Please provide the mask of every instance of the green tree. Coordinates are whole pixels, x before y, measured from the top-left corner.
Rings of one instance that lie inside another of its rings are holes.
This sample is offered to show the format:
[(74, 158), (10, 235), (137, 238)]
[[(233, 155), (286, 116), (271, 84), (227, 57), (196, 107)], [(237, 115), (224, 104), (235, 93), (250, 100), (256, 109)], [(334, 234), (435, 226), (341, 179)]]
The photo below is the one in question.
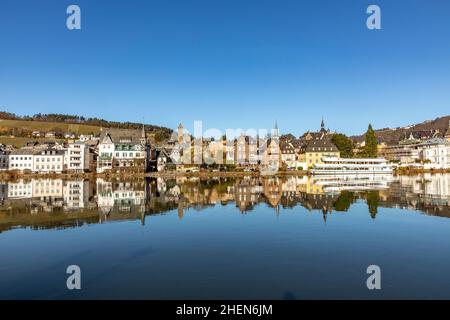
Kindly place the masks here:
[(365, 140), (364, 155), (370, 158), (374, 158), (377, 157), (378, 149), (377, 151), (378, 142), (374, 131), (371, 124), (369, 124), (367, 131), (365, 135)]
[(377, 191), (369, 191), (367, 194), (367, 203), (370, 215), (372, 219), (375, 219), (378, 211), (379, 201), (380, 201), (379, 192)]
[(336, 211), (348, 211), (351, 205), (355, 202), (356, 198), (354, 193), (349, 191), (342, 191), (338, 198), (337, 199), (334, 204), (334, 207)]
[(334, 134), (332, 138), (332, 141), (336, 146), (340, 152), (341, 157), (344, 158), (349, 158), (353, 157), (354, 142), (344, 134)]

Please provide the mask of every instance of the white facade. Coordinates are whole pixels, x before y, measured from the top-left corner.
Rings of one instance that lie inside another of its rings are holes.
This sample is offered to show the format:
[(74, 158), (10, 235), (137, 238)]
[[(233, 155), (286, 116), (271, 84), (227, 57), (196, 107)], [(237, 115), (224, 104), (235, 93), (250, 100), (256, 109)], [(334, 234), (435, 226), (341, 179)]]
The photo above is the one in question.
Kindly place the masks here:
[(64, 152), (57, 150), (44, 150), (39, 152), (34, 155), (34, 159), (33, 172), (42, 173), (62, 173), (64, 169)]
[(8, 185), (8, 198), (10, 199), (14, 199), (31, 198), (33, 195), (33, 185), (31, 181), (27, 180), (28, 181), (21, 179), (20, 180), (13, 182), (9, 182)]
[(450, 142), (444, 139), (432, 139), (418, 146), (420, 156), (420, 160), (424, 163), (424, 169), (446, 169), (450, 168)]
[(8, 169), (11, 170), (15, 170), (24, 171), (26, 170), (33, 171), (34, 157), (35, 151), (31, 150), (13, 150), (9, 156), (9, 160)]
[(147, 141), (144, 129), (141, 134), (136, 130), (130, 130), (108, 129), (102, 133), (99, 145), (99, 154), (97, 160), (97, 172), (101, 173), (106, 170), (117, 169), (122, 169), (136, 167), (141, 167), (145, 170), (147, 169), (148, 161), (150, 154), (150, 147)]
[(83, 134), (79, 136), (79, 141), (84, 142), (91, 140), (99, 140), (99, 137), (97, 137), (93, 135), (83, 135)]
[(105, 171), (106, 170), (111, 170), (112, 168), (113, 160), (113, 156), (115, 152), (115, 146), (111, 139), (106, 138), (104, 139), (99, 144), (99, 156), (97, 164), (97, 172), (101, 173)]
[(84, 180), (70, 180), (65, 183), (64, 189), (64, 197), (65, 209), (69, 210), (78, 209), (86, 207), (88, 202), (89, 182)]
[(62, 198), (63, 194), (63, 183), (62, 179), (33, 179), (32, 182), (33, 185), (32, 190), (32, 198), (39, 198), (43, 199), (48, 198)]
[(74, 143), (69, 143), (67, 151), (65, 158), (65, 165), (67, 170), (70, 171), (84, 172), (89, 170), (92, 160), (90, 156), (89, 145), (79, 142)]
[(112, 182), (103, 180), (100, 177), (97, 181), (97, 200), (98, 206), (101, 212), (108, 213), (112, 211), (114, 207), (120, 211), (129, 211), (132, 206), (145, 207), (146, 196), (146, 192), (144, 189), (140, 190), (135, 190), (132, 183), (126, 182), (120, 182), (114, 187)]

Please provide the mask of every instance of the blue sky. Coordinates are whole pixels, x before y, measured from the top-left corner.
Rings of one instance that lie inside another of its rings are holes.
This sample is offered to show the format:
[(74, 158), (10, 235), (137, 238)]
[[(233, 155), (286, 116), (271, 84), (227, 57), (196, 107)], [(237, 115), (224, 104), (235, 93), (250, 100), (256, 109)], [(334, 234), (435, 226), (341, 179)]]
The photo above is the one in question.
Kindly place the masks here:
[[(276, 119), (282, 133), (291, 132), (296, 135), (318, 127), (322, 116), (330, 129), (351, 134), (362, 133), (370, 122), (377, 128), (399, 126), (450, 114), (450, 2), (418, 0), (373, 1), (343, 0), (339, 1), (235, 0), (84, 1), (44, 0), (40, 1), (2, 0), (0, 4), (0, 109), (20, 114), (49, 113), (67, 113), (100, 117), (111, 120), (143, 121), (175, 128), (181, 120), (189, 130), (195, 120), (203, 120), (203, 128), (271, 128)], [(382, 30), (372, 32), (366, 28), (366, 9), (369, 4), (378, 4), (382, 11)], [(66, 30), (66, 7), (71, 4), (80, 5), (82, 13), (82, 31)]]

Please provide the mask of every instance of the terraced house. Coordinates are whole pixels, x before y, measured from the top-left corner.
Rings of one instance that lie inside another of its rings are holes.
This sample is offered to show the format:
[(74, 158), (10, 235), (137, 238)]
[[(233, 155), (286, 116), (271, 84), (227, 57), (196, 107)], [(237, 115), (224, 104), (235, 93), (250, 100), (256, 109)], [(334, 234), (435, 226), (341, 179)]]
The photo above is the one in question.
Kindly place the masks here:
[(108, 170), (125, 169), (137, 169), (145, 171), (148, 171), (150, 159), (150, 145), (148, 141), (143, 127), (141, 132), (138, 130), (104, 129), (103, 128), (100, 137), (100, 141), (98, 147), (97, 172), (101, 173)]
[(34, 154), (33, 172), (46, 173), (62, 173), (64, 169), (64, 158), (65, 154), (64, 150), (57, 150), (49, 149), (47, 150), (42, 150)]
[(67, 150), (65, 162), (66, 169), (69, 171), (82, 172), (95, 171), (94, 154), (90, 148), (88, 144), (81, 141), (77, 141), (73, 143), (69, 143)]
[(9, 154), (8, 169), (11, 170), (15, 170), (23, 172), (26, 171), (33, 171), (34, 157), (34, 156), (37, 152), (35, 150), (29, 149), (17, 149), (19, 150), (14, 150)]

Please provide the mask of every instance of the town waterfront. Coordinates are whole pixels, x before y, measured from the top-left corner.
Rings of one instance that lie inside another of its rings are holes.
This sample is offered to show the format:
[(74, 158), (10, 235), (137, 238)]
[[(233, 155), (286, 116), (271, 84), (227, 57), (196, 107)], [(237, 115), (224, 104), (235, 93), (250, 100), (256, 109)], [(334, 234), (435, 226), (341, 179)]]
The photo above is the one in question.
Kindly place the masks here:
[[(413, 299), (450, 298), (448, 271), (450, 267), (450, 174), (423, 174), (415, 176), (378, 175), (369, 177), (349, 177), (342, 179), (300, 176), (282, 177), (197, 178), (179, 177), (173, 179), (151, 178), (130, 181), (98, 179), (94, 180), (32, 179), (0, 183), (0, 298), (65, 299), (135, 298), (152, 299), (223, 299), (400, 298)], [(66, 286), (66, 267), (77, 264), (82, 270), (81, 290), (68, 290)], [(382, 290), (368, 290), (366, 268), (370, 265), (379, 265), (382, 273)]]

